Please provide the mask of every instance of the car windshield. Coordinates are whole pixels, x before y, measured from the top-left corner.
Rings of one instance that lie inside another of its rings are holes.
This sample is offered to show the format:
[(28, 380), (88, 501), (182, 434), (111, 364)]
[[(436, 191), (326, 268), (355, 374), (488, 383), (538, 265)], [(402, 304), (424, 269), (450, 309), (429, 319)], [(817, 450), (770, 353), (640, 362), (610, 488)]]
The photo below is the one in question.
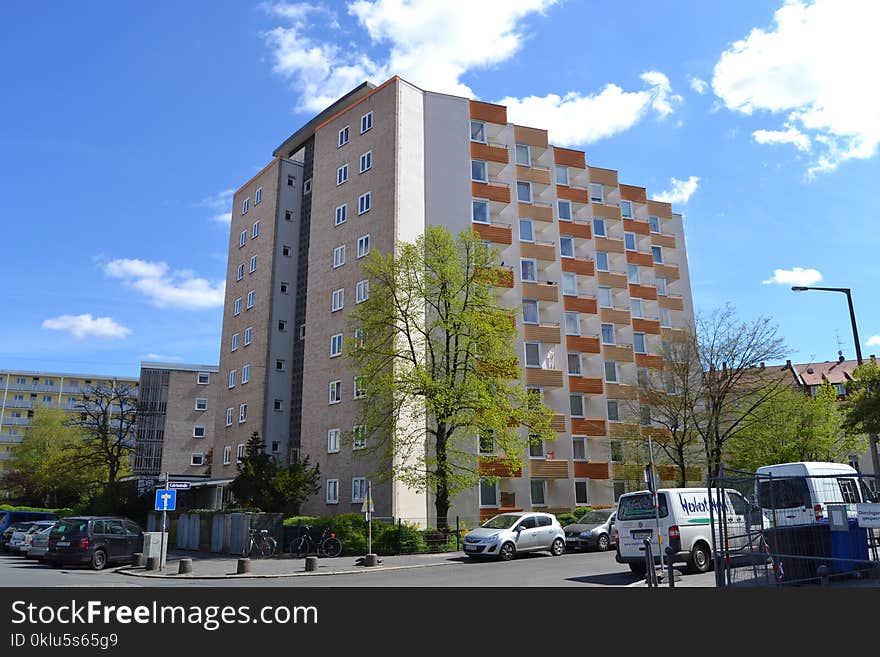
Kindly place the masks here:
[(584, 515), (578, 520), (578, 524), (601, 524), (605, 523), (610, 515), (610, 512), (598, 511), (592, 511)]
[(760, 504), (763, 508), (772, 509), (779, 509), (805, 507), (809, 508), (811, 504), (811, 498), (805, 477), (794, 477), (790, 478), (775, 478), (771, 480), (767, 479), (759, 481), (758, 488), (758, 495)]
[(517, 521), (521, 519), (522, 516), (510, 514), (503, 514), (494, 517), (480, 526), (484, 528), (495, 529), (507, 529), (513, 526)]
[[(651, 519), (655, 517), (652, 495), (646, 492), (639, 494), (621, 497), (619, 502), (617, 519), (621, 521), (628, 520), (638, 520)], [(668, 514), (666, 495), (661, 492), (658, 496), (659, 517), (666, 517)]]
[(88, 524), (88, 520), (66, 520), (59, 523), (52, 528), (51, 534), (60, 536), (87, 532)]

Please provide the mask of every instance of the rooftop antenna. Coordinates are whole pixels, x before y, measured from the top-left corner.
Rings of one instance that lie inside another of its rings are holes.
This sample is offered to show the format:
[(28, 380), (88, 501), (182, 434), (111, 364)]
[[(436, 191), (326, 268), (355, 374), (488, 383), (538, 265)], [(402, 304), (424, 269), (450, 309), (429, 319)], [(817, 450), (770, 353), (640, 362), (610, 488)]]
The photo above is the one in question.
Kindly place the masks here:
[(843, 355), (842, 346), (843, 348), (843, 343), (840, 338), (839, 331), (840, 330), (835, 329), (835, 335), (838, 347), (838, 356), (842, 356)]

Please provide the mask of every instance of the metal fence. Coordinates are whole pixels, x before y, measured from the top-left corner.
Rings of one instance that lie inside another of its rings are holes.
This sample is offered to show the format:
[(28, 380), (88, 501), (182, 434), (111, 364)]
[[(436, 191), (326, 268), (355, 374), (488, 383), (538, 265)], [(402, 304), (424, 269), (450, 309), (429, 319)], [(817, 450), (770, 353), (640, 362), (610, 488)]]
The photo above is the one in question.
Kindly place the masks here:
[(839, 473), (804, 476), (773, 476), (723, 468), (718, 476), (709, 478), (708, 485), (711, 498), (713, 551), (717, 587), (778, 586), (833, 583), (880, 576), (880, 530), (869, 526), (868, 516), (880, 513), (880, 505), (869, 506), (880, 499), (874, 491), (880, 490), (880, 476)]

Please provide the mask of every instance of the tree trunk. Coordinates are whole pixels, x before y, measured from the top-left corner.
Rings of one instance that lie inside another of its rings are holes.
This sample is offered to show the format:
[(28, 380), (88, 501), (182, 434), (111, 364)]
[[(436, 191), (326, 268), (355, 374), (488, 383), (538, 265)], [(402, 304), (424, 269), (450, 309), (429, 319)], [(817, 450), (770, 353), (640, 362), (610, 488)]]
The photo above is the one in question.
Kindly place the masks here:
[(447, 447), (448, 438), (445, 424), (438, 424), (436, 445), (437, 471), (437, 481), (435, 501), (436, 519), (437, 529), (443, 531), (448, 529), (449, 494), (447, 477), (448, 477), (447, 459), (448, 461)]
[(683, 446), (679, 445), (677, 448), (678, 456), (678, 460), (677, 464), (679, 468), (679, 487), (684, 488), (686, 487), (686, 466), (684, 450)]

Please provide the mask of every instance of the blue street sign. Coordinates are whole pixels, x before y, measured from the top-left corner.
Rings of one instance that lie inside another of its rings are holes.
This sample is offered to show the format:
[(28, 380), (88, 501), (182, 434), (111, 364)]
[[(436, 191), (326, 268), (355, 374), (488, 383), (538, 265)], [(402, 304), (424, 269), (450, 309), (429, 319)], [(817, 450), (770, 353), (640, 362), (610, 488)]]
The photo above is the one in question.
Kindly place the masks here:
[(156, 490), (155, 505), (155, 511), (174, 511), (176, 507), (176, 490), (158, 489)]

